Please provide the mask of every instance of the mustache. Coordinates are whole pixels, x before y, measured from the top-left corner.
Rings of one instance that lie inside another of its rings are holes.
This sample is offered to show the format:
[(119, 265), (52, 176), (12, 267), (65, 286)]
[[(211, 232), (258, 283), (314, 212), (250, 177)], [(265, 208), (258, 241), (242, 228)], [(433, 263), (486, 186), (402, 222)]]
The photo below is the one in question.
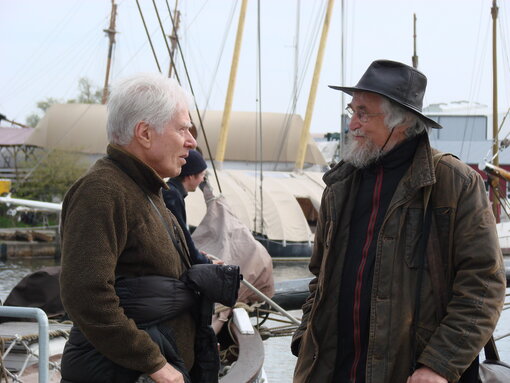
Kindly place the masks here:
[(354, 131), (349, 131), (348, 135), (351, 137), (365, 137), (365, 134), (362, 132), (358, 130), (352, 130)]

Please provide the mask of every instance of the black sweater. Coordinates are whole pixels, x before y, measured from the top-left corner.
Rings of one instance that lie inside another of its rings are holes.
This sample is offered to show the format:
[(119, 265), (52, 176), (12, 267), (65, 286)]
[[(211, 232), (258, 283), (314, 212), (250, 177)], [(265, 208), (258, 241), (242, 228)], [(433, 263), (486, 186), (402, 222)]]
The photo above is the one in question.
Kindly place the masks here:
[(419, 142), (418, 136), (402, 143), (393, 149), (376, 162), (361, 171), (361, 176), (359, 188), (350, 224), (349, 241), (346, 254), (341, 282), (338, 309), (338, 348), (334, 382), (350, 382), (354, 380), (358, 382), (364, 382), (368, 342), (368, 336), (370, 316), (370, 305), (374, 264), (378, 235), (392, 197), (401, 179), (409, 167)]

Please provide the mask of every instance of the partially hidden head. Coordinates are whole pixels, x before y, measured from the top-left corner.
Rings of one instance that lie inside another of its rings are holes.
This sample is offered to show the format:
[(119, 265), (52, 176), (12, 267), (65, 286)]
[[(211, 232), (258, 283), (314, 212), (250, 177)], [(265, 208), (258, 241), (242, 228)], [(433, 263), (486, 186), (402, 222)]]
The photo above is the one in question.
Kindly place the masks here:
[(207, 164), (200, 153), (196, 150), (190, 150), (187, 158), (186, 159), (186, 164), (182, 166), (182, 169), (179, 177), (183, 183), (187, 191), (195, 191), (199, 184), (203, 181), (205, 176), (205, 172), (207, 168)]
[(182, 168), (180, 175), (183, 176), (195, 175), (203, 172), (207, 168), (207, 164), (200, 153), (196, 150), (190, 150), (187, 158), (186, 159), (186, 164)]
[(191, 100), (189, 93), (179, 86), (176, 80), (154, 73), (142, 73), (127, 77), (118, 81), (112, 86), (107, 106), (108, 110), (107, 131), (109, 143), (119, 145), (153, 168), (162, 177), (172, 177), (179, 174), (190, 149), (196, 147), (196, 142), (189, 131), (191, 124), (189, 116), (189, 107)]
[(346, 87), (342, 86), (329, 86), (333, 89), (340, 90), (354, 97), (346, 109), (351, 117), (349, 128), (349, 142), (343, 156), (344, 160), (358, 167), (363, 167), (369, 165), (405, 139), (423, 132), (429, 127), (436, 128), (442, 128), (439, 124), (426, 116), (422, 114), (423, 98), (426, 90), (427, 80), (423, 74), (414, 68), (402, 63), (388, 60), (377, 60), (372, 63), (355, 86)]

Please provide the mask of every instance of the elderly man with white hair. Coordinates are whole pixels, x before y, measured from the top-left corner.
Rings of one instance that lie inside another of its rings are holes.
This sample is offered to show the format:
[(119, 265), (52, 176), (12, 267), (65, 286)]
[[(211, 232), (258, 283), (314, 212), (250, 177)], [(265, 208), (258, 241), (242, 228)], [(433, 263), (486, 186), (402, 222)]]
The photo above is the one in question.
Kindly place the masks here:
[(146, 331), (138, 328), (134, 321), (126, 316), (115, 289), (118, 278), (156, 275), (178, 279), (190, 265), (189, 252), (181, 244), (186, 241), (174, 216), (166, 209), (161, 193), (162, 188), (168, 188), (163, 178), (178, 176), (190, 150), (196, 147), (196, 142), (190, 132), (191, 123), (188, 108), (190, 97), (174, 80), (157, 74), (138, 74), (122, 80), (113, 86), (109, 97), (107, 130), (109, 143), (106, 156), (98, 160), (85, 175), (70, 188), (64, 200), (61, 220), (62, 260), (61, 288), (63, 304), (74, 324), (63, 355), (62, 372), (63, 382), (134, 382), (144, 373), (157, 382), (183, 382), (194, 362), (195, 318), (190, 310), (184, 310), (158, 327), (161, 332), (168, 332), (175, 342), (175, 361), (167, 360), (160, 347)]

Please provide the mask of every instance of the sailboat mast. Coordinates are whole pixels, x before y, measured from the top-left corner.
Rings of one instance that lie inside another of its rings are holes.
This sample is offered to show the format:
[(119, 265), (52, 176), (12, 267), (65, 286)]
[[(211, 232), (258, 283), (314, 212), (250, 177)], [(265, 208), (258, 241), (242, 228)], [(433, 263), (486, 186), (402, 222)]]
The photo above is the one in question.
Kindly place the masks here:
[[(493, 108), (492, 112), (493, 122), (493, 162), (495, 166), (499, 166), (499, 154), (498, 156), (499, 149), (498, 126), (498, 115), (497, 104), (498, 100), (497, 81), (497, 35), (496, 33), (498, 12), (497, 1), (493, 0), (492, 4), (491, 13), (493, 22), (492, 29), (492, 55), (493, 77)], [(499, 204), (499, 179), (495, 178), (491, 183), (493, 189), (492, 198), (492, 204), (493, 212), (497, 222), (500, 223)]]
[(230, 117), (237, 72), (241, 45), (244, 27), (247, 4), (247, 0), (243, 0), (241, 6), (239, 21), (233, 55), (229, 81), (223, 116), (222, 118), (220, 134), (215, 158), (220, 168), (224, 159), (229, 128), (230, 126)]
[(174, 68), (174, 60), (177, 43), (177, 30), (179, 29), (180, 21), (180, 12), (178, 9), (178, 0), (176, 0), (174, 10), (174, 23), (175, 23), (172, 28), (172, 34), (168, 36), (170, 40), (171, 44), (171, 52), (170, 54), (171, 58), (170, 62), (169, 67), (168, 77), (172, 77), (172, 72)]
[(416, 30), (417, 20), (415, 12), (413, 15), (413, 49), (412, 64), (413, 68), (417, 69), (418, 67), (418, 63), (417, 46), (416, 41), (417, 43), (417, 37)]
[[(340, 80), (340, 84), (345, 84), (346, 73), (345, 46), (345, 41), (347, 32), (346, 21), (346, 0), (341, 0), (341, 21), (342, 25), (341, 34), (341, 65)], [(333, 161), (337, 162), (341, 158), (341, 154), (344, 152), (344, 148), (346, 141), (347, 133), (347, 128), (346, 124), (347, 120), (344, 109), (345, 103), (345, 93), (340, 91), (341, 95), (341, 99), (340, 110), (342, 111), (340, 125), (340, 138), (339, 145), (333, 157)]]
[(306, 111), (303, 129), (302, 130), (298, 152), (295, 164), (295, 170), (302, 170), (304, 163), (309, 136), (309, 132), (316, 96), (317, 90), (322, 64), (326, 42), (330, 24), (332, 11), (334, 3), (334, 0), (329, 0), (323, 26), (319, 48), (318, 50), (316, 63)]
[(292, 93), (293, 97), (293, 104), (292, 102), (293, 109), (293, 113), (297, 104), (298, 86), (298, 82), (299, 60), (299, 48), (300, 26), (300, 17), (301, 1), (299, 0), (297, 1), (296, 16), (296, 29), (295, 33), (294, 56), (294, 70), (293, 89)]
[(106, 104), (108, 96), (108, 87), (109, 79), (111, 64), (112, 59), (113, 47), (115, 43), (115, 33), (116, 35), (115, 26), (116, 16), (117, 4), (112, 0), (112, 5), (109, 28), (102, 30), (109, 36), (109, 45), (106, 70), (105, 79), (103, 90), (102, 100), (102, 104)]

